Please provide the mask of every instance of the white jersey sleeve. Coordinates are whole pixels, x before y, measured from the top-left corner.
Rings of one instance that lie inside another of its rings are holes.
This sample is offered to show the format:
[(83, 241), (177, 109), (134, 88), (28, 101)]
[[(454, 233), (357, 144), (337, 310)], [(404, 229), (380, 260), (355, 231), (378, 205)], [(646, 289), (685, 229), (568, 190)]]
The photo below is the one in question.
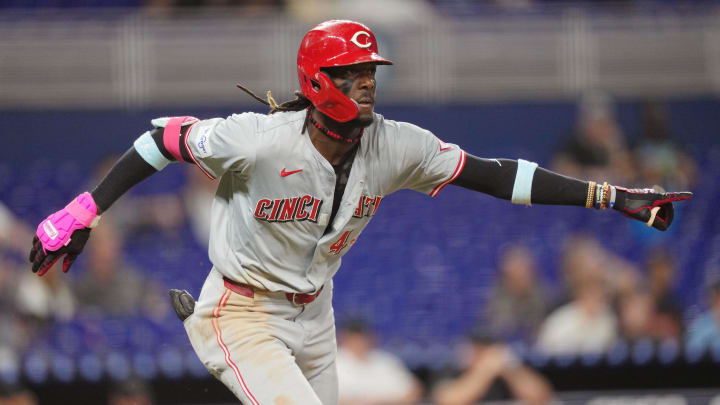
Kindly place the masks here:
[(411, 189), (434, 197), (448, 184), (457, 178), (464, 166), (466, 153), (455, 144), (444, 143), (429, 131), (408, 123), (386, 120), (386, 125), (387, 136), (385, 137), (387, 157), (387, 164), (394, 180), (391, 185), (391, 192), (401, 189)]
[(234, 114), (225, 119), (218, 118), (199, 121), (190, 130), (186, 138), (186, 145), (193, 158), (200, 168), (214, 179), (220, 177), (229, 170), (249, 174), (254, 165), (257, 147), (257, 138), (258, 114), (252, 113), (244, 113), (242, 114)]

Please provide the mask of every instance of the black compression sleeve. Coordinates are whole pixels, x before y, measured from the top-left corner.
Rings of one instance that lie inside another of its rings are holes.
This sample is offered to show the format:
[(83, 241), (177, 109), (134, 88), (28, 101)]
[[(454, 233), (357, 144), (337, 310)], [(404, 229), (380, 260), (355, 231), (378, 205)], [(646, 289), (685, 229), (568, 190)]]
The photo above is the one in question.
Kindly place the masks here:
[[(517, 168), (517, 161), (508, 159), (482, 159), (466, 153), (466, 163), (462, 172), (451, 184), (478, 191), (503, 199), (511, 200)], [(572, 205), (585, 206), (587, 194), (588, 182), (569, 177), (538, 167), (535, 171), (532, 185), (531, 202), (539, 204), (566, 205)]]
[(554, 205), (568, 205), (585, 206), (588, 192), (588, 182), (566, 176), (538, 167), (534, 173), (531, 197), (531, 203)]
[(485, 159), (476, 157), (466, 153), (466, 162), (462, 171), (459, 175), (451, 184), (478, 191), (503, 199), (509, 200), (511, 199), (515, 176), (517, 169), (517, 163), (515, 160), (503, 159)]
[(176, 160), (165, 147), (163, 137), (164, 132), (164, 128), (156, 128), (151, 132), (151, 136), (153, 139), (158, 149), (165, 158), (171, 161), (176, 161)]
[(108, 173), (96, 187), (90, 192), (96, 204), (101, 211), (106, 211), (115, 201), (132, 187), (158, 171), (145, 161), (132, 146), (115, 164)]

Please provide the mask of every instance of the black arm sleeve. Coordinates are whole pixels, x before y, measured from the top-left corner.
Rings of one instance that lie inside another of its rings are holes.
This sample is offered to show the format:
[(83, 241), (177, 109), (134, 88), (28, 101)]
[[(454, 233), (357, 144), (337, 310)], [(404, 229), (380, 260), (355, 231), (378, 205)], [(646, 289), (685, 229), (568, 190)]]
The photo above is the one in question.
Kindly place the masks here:
[(132, 187), (158, 171), (144, 160), (132, 146), (115, 164), (108, 173), (96, 187), (90, 192), (98, 208), (103, 212), (107, 210), (115, 201)]
[[(508, 159), (483, 159), (466, 153), (466, 161), (464, 169), (460, 174), (451, 184), (488, 194), (502, 199), (511, 200), (517, 168), (517, 161)], [(588, 186), (587, 182), (566, 176), (538, 167), (534, 174), (532, 186), (531, 202), (539, 204), (566, 205), (572, 205), (585, 206)]]
[[(164, 134), (164, 128), (156, 128), (151, 132), (151, 136), (157, 147), (165, 158), (171, 161), (176, 161), (175, 157), (168, 151), (164, 144), (163, 136)], [(181, 136), (184, 136), (185, 132), (181, 130)], [(182, 142), (179, 144), (184, 148), (184, 142)], [(184, 137), (182, 140), (184, 141)]]

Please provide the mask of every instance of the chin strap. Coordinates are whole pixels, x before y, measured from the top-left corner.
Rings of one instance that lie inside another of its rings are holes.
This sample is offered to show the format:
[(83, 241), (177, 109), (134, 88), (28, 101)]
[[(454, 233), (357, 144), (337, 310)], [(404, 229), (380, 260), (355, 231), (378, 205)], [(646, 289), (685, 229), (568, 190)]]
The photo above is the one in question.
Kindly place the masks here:
[(355, 138), (349, 138), (332, 131), (323, 126), (315, 120), (311, 116), (312, 110), (308, 110), (307, 117), (308, 121), (313, 124), (316, 128), (326, 135), (334, 139), (345, 142), (350, 143), (356, 143), (360, 140), (364, 133), (364, 129), (362, 129), (359, 135)]

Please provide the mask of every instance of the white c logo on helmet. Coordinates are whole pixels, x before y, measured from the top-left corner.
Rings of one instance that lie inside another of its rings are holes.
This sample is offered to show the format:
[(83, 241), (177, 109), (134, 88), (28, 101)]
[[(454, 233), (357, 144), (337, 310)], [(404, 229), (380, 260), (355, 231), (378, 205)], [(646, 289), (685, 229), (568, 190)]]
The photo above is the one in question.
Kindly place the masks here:
[[(352, 37), (350, 41), (354, 43), (356, 45), (361, 48), (367, 48), (371, 46), (372, 44), (370, 40), (370, 35), (368, 32), (364, 31), (357, 31)], [(358, 41), (359, 36), (364, 36), (368, 37), (368, 41), (366, 43), (362, 44)]]

